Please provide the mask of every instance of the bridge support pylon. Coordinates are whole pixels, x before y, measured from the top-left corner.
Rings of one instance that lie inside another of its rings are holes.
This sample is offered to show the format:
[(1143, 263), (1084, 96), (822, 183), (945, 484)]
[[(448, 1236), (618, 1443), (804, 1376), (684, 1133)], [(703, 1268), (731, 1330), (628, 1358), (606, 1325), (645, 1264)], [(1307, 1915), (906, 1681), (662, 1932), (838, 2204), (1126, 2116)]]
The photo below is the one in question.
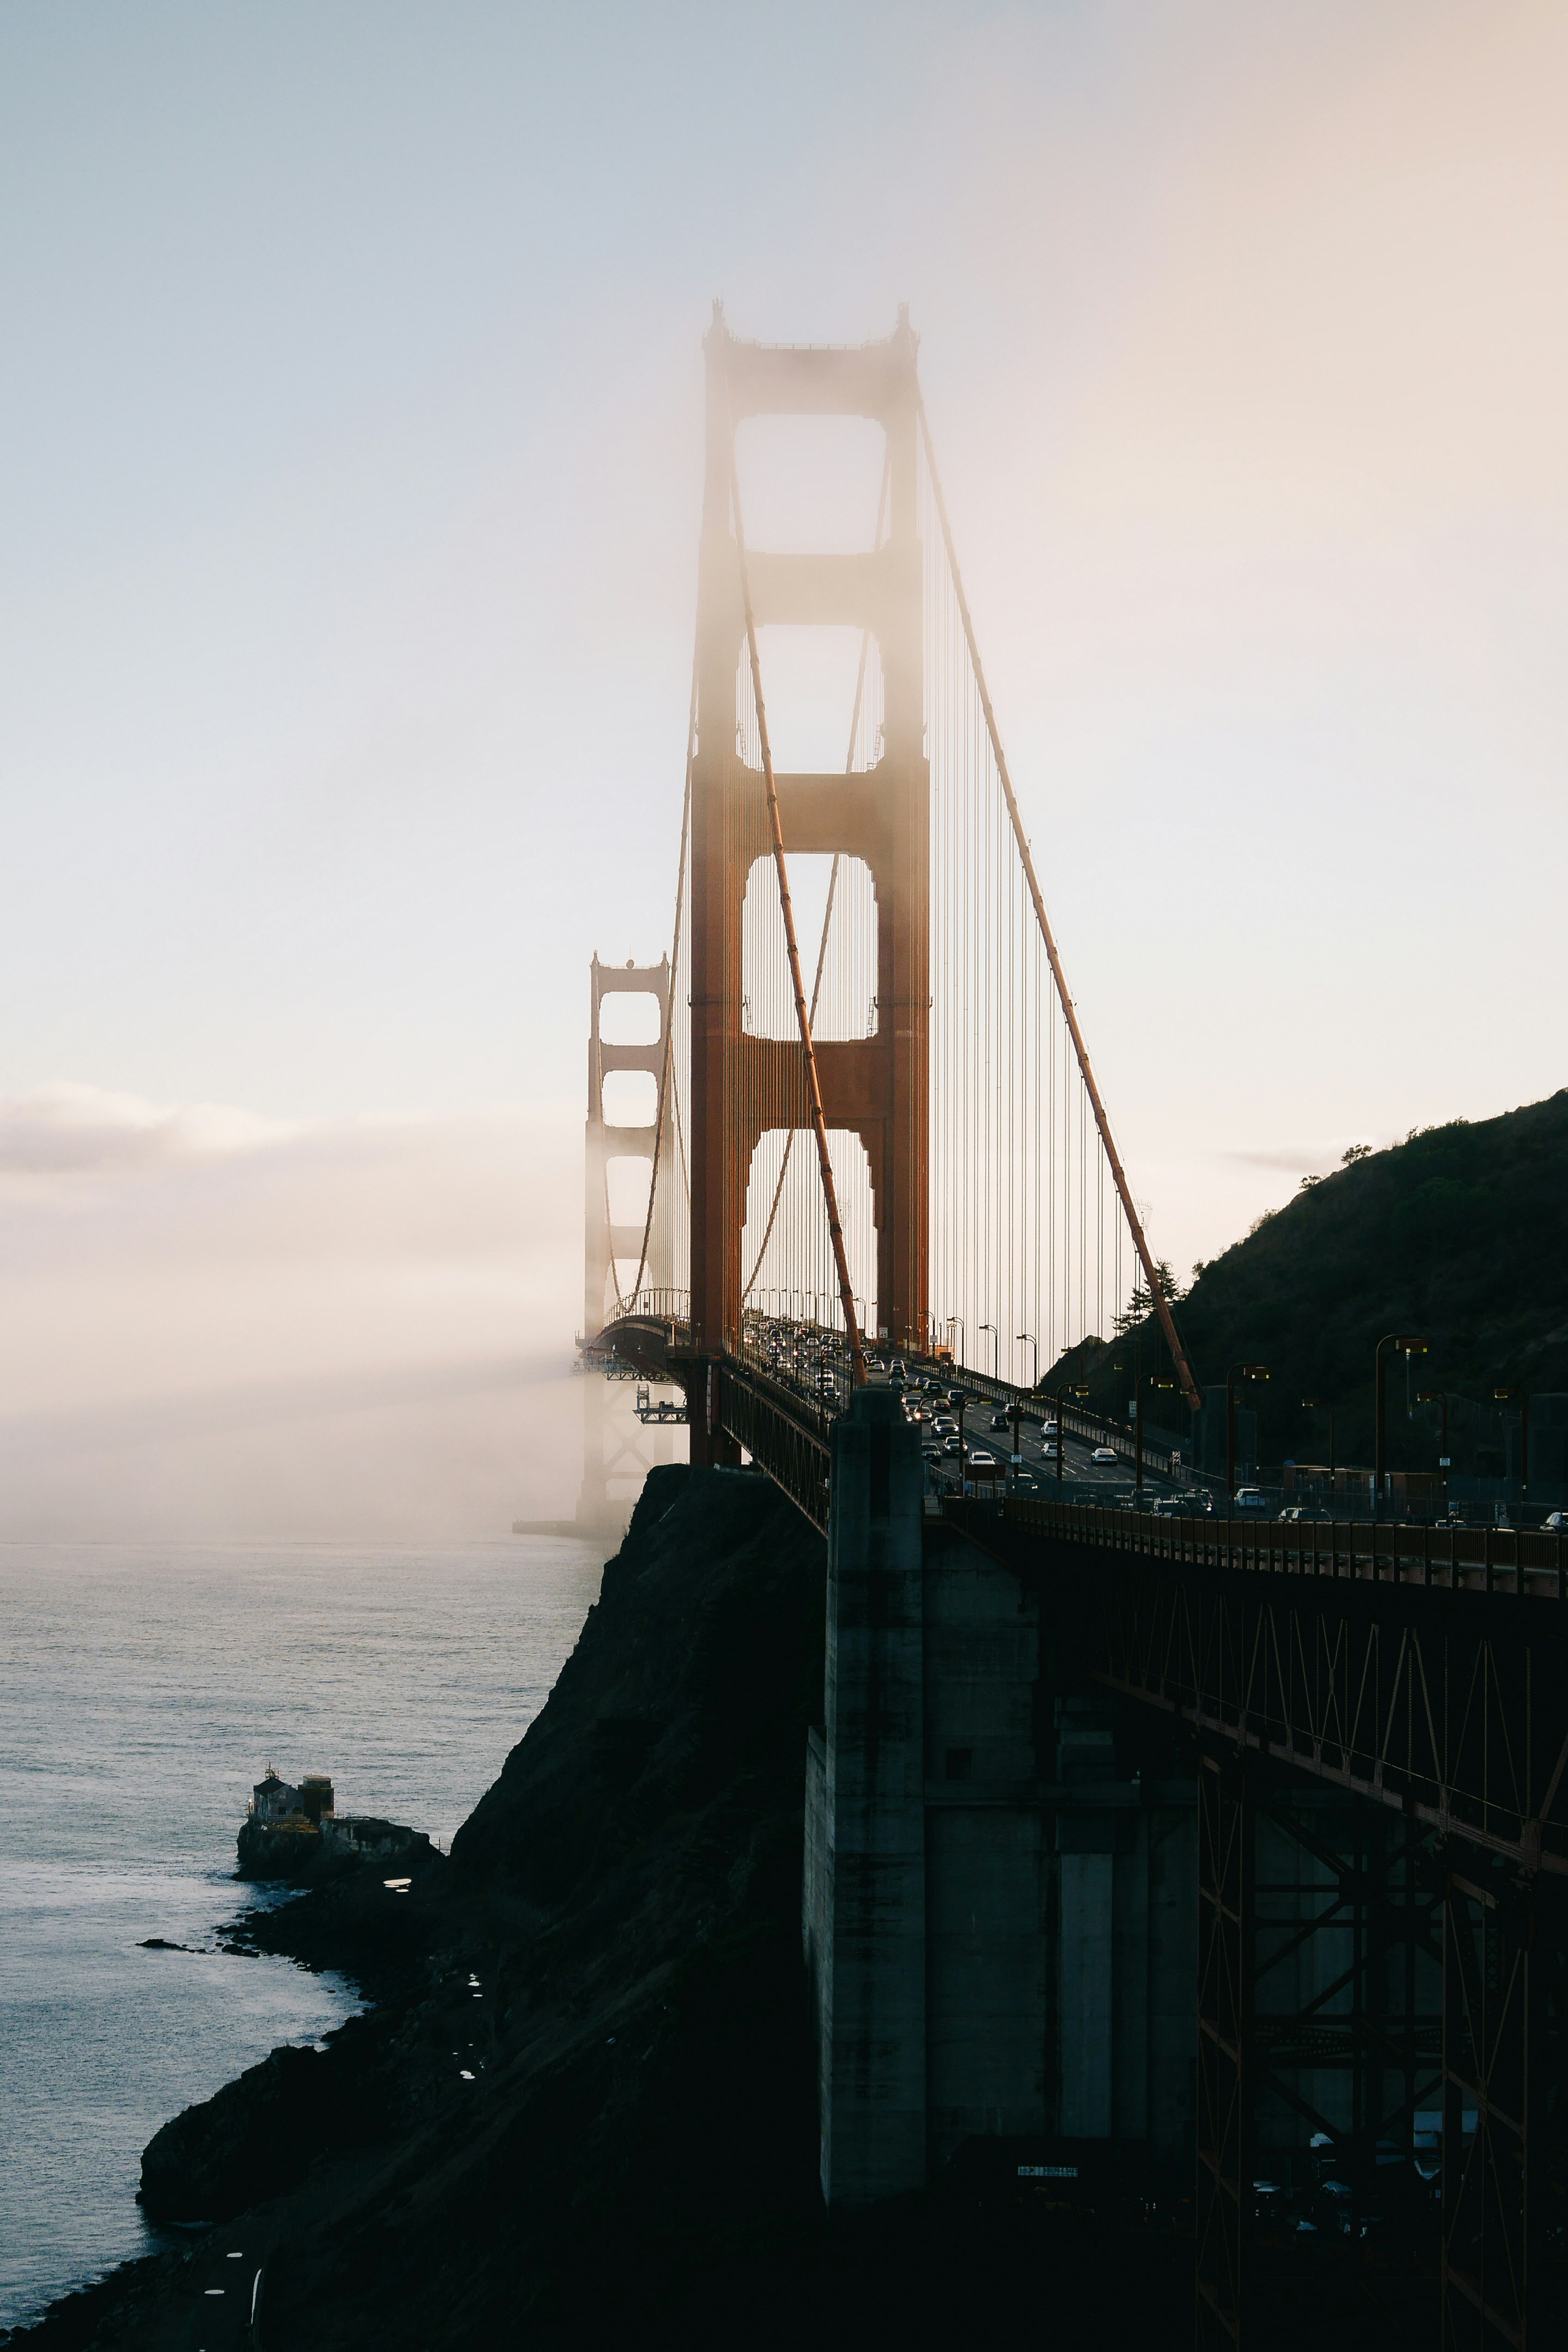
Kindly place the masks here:
[[(929, 963), (929, 769), (925, 755), (922, 555), (916, 523), (917, 344), (905, 319), (888, 340), (852, 348), (769, 347), (734, 339), (718, 315), (708, 335), (706, 480), (696, 644), (697, 729), (691, 773), (691, 1315), (695, 1352), (713, 1360), (739, 1349), (743, 1302), (742, 1239), (753, 1154), (765, 1132), (809, 1127), (810, 1114), (800, 1043), (748, 1033), (742, 972), (743, 905), (751, 867), (772, 853), (764, 779), (737, 749), (737, 667), (746, 627), (732, 499), (737, 426), (749, 416), (793, 413), (872, 417), (885, 428), (888, 450), (887, 536), (879, 547), (859, 553), (779, 553), (747, 548), (747, 563), (757, 625), (857, 626), (875, 639), (883, 684), (881, 756), (863, 772), (778, 773), (775, 786), (787, 855), (842, 855), (869, 867), (877, 903), (876, 1031), (869, 1037), (818, 1041), (817, 1058), (828, 1129), (855, 1133), (866, 1152), (876, 1234), (876, 1323), (897, 1349), (919, 1347), (926, 1331)], [(694, 1412), (694, 1461), (701, 1442)]]
[[(646, 1159), (652, 1171), (658, 1146), (660, 1112), (652, 1124), (627, 1126), (606, 1121), (602, 1089), (607, 1075), (626, 1071), (650, 1073), (658, 1087), (663, 1083), (670, 1013), (670, 969), (667, 956), (656, 966), (607, 966), (594, 954), (591, 967), (591, 1016), (585, 1144), (585, 1286), (583, 1337), (590, 1339), (602, 1328), (606, 1314), (606, 1291), (614, 1260), (642, 1265), (644, 1287), (657, 1288), (670, 1283), (668, 1233), (649, 1232), (646, 1264), (643, 1260), (644, 1225), (612, 1222), (608, 1186), (609, 1163), (615, 1158)], [(658, 1007), (658, 1037), (635, 1045), (607, 1044), (601, 1035), (603, 997), (618, 992), (652, 995)], [(655, 1204), (656, 1221), (663, 1204)]]
[(918, 1429), (906, 1423), (895, 1393), (867, 1387), (833, 1427), (828, 1564), (826, 1722), (809, 1765), (806, 1946), (817, 2013), (821, 2184), (829, 2204), (859, 2205), (925, 2186), (926, 2176), (926, 1928), (924, 1780), (923, 1476)]
[(817, 2051), (821, 2189), (831, 2207), (852, 2207), (921, 2188), (952, 2164), (1014, 2198), (1020, 2181), (1082, 2180), (1091, 2195), (1134, 2195), (1142, 2166), (1168, 2182), (1190, 2145), (1194, 1801), (1182, 1744), (1127, 1724), (1078, 1674), (1082, 1587), (1044, 1605), (1039, 1589), (959, 1524), (926, 1516), (917, 1428), (905, 1423), (896, 1392), (873, 1382), (857, 1392), (832, 1429), (823, 1721), (808, 1741), (802, 1927)]

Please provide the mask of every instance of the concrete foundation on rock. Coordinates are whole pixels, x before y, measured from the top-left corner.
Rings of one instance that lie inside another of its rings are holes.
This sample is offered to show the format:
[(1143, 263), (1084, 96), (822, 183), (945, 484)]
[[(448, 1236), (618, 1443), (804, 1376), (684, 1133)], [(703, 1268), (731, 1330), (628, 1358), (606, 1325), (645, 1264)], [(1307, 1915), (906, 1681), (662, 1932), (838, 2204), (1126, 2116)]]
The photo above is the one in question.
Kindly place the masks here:
[(833, 1431), (823, 1724), (808, 1743), (803, 1929), (817, 2038), (823, 2193), (831, 2206), (856, 2206), (926, 2185), (968, 2142), (1131, 2143), (1159, 2163), (1191, 2148), (1196, 2011), (1196, 1787), (1176, 1766), (1119, 1768), (1115, 1706), (1071, 1683), (1064, 1642), (1032, 1589), (969, 1539), (924, 1514), (919, 1441), (893, 1391), (867, 1388)]

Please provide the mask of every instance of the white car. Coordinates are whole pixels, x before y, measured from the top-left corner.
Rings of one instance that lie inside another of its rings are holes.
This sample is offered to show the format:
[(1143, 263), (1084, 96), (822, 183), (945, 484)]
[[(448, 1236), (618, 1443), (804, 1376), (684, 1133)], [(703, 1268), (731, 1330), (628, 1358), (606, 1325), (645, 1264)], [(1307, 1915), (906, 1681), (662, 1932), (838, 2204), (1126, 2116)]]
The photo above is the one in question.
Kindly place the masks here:
[(1237, 1488), (1232, 1500), (1232, 1511), (1236, 1514), (1264, 1513), (1268, 1508), (1268, 1502), (1262, 1489), (1257, 1486), (1243, 1486)]
[(1100, 1446), (1093, 1450), (1092, 1459), (1094, 1463), (1115, 1464), (1119, 1458), (1114, 1450), (1108, 1446)]

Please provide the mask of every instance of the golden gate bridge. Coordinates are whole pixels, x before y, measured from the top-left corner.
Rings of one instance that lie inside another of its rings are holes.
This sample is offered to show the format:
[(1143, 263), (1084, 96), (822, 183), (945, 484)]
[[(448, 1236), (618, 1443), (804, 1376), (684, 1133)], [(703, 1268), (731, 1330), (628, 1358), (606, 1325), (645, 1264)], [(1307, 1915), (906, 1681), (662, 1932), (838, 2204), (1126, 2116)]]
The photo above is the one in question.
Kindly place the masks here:
[[(838, 1654), (887, 1691), (915, 1674), (905, 1778), (930, 1782), (919, 1720), (934, 1706), (931, 1665), (907, 1667), (908, 1597), (962, 1538), (1007, 1573), (1073, 1654), (1079, 1684), (1192, 1741), (1194, 2147), (1199, 2342), (1239, 2344), (1267, 2204), (1260, 2169), (1313, 2128), (1347, 2176), (1437, 2142), (1442, 2216), (1432, 2284), (1446, 2346), (1561, 2341), (1568, 2102), (1568, 1563), (1561, 1536), (1362, 1524), (1259, 1527), (1223, 1513), (1176, 1521), (1145, 1507), (1142, 1430), (1111, 1426), (1041, 1392), (1040, 1370), (1141, 1317), (1160, 1382), (1196, 1408), (1201, 1396), (1097, 1083), (1023, 826), (960, 572), (905, 312), (890, 338), (852, 348), (768, 346), (735, 338), (717, 306), (710, 332), (696, 635), (670, 949), (659, 967), (593, 967), (585, 1352), (684, 1391), (693, 1465), (765, 1471), (830, 1538), (830, 1609), (844, 1612)], [(779, 551), (746, 535), (744, 433), (749, 419), (782, 415), (871, 419), (885, 446), (873, 530), (856, 551)], [(859, 663), (841, 769), (788, 773), (775, 765), (763, 632), (823, 626), (859, 631)], [(850, 1716), (830, 1690), (822, 1788), (838, 1790), (839, 1906), (847, 1853), (904, 1849), (899, 1896), (876, 1895), (933, 1933), (926, 1868), (935, 1797), (913, 1829)], [(1131, 1507), (1103, 1508), (1021, 1478), (1020, 1425), (1051, 1418), (1058, 1473), (1071, 1433), (1135, 1467)], [(954, 1381), (961, 1430), (954, 1475), (923, 1472), (900, 1391), (915, 1380)], [(881, 2096), (923, 2113), (919, 2157), (859, 2156), (861, 2180), (897, 2186), (936, 2158), (926, 2049)], [(633, 1047), (601, 1038), (602, 999), (623, 989), (655, 999), (657, 1035)], [(966, 1475), (965, 1403), (1011, 1423), (1000, 1476)], [(645, 1128), (605, 1120), (604, 1077), (629, 1068), (654, 1080), (656, 1112)], [(611, 1162), (632, 1155), (649, 1167), (642, 1219), (611, 1215)], [(841, 2013), (892, 1998), (863, 1914), (858, 1991), (838, 1988)], [(792, 883), (805, 860), (828, 861), (821, 919), (803, 937)], [(1042, 1770), (1028, 1802), (1043, 1820), (1066, 1802)]]

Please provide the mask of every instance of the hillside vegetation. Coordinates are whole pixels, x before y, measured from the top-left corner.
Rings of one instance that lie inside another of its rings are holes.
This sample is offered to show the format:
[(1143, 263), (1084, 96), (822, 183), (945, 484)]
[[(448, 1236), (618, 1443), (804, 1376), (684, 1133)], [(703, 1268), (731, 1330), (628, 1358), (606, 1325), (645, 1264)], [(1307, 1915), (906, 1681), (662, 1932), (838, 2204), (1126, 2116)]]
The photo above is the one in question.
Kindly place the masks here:
[[(1568, 1091), (1490, 1120), (1434, 1127), (1306, 1185), (1291, 1202), (1203, 1268), (1175, 1315), (1200, 1386), (1224, 1381), (1229, 1366), (1252, 1360), (1269, 1365), (1270, 1380), (1245, 1392), (1259, 1411), (1260, 1458), (1324, 1459), (1327, 1422), (1301, 1409), (1304, 1396), (1335, 1402), (1339, 1461), (1370, 1462), (1374, 1439), (1374, 1349), (1382, 1335), (1407, 1331), (1426, 1337), (1430, 1352), (1415, 1360), (1413, 1385), (1474, 1400), (1479, 1411), (1452, 1408), (1455, 1467), (1500, 1470), (1501, 1413), (1491, 1402), (1499, 1387), (1568, 1392)], [(1430, 1407), (1406, 1419), (1405, 1359), (1390, 1351), (1386, 1361), (1390, 1466), (1421, 1468), (1436, 1462), (1437, 1413)], [(1126, 1390), (1134, 1347), (1145, 1370), (1164, 1352), (1151, 1320), (1088, 1363), (1077, 1353), (1060, 1377), (1091, 1377), (1097, 1400)], [(1161, 1401), (1160, 1421), (1184, 1421), (1172, 1402)], [(1124, 1364), (1119, 1379), (1109, 1374), (1112, 1356)]]

